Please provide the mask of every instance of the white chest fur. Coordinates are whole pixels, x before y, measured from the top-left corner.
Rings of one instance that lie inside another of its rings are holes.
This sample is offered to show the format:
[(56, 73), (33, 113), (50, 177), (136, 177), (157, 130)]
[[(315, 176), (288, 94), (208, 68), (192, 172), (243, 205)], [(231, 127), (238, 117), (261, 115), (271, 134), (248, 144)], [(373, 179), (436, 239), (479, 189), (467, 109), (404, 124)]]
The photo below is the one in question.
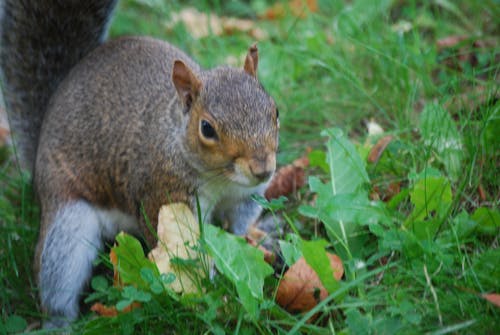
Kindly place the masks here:
[(202, 215), (203, 222), (210, 223), (214, 212), (225, 212), (236, 207), (241, 203), (248, 200), (252, 194), (262, 194), (267, 187), (267, 183), (261, 184), (254, 187), (247, 187), (231, 182), (226, 179), (211, 179), (198, 188), (198, 199)]

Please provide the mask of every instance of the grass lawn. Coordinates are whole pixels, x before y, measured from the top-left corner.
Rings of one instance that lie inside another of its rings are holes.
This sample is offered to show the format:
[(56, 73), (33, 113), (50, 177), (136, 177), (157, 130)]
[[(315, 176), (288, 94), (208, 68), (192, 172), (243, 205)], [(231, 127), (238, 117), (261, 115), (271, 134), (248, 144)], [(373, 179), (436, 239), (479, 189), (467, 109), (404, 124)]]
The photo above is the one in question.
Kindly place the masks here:
[[(249, 334), (500, 334), (500, 307), (485, 299), (484, 294), (500, 293), (500, 180), (500, 21), (499, 1), (461, 1), (319, 0), (313, 12), (296, 6), (297, 1), (272, 2), (267, 0), (197, 1), (128, 0), (120, 2), (111, 27), (110, 38), (122, 35), (149, 35), (164, 39), (181, 48), (206, 67), (229, 63), (240, 65), (248, 47), (258, 38), (259, 56), (258, 78), (279, 105), (281, 126), (279, 164), (285, 165), (309, 152), (308, 183), (285, 202), (263, 203), (285, 229), (280, 238), (287, 268), (296, 255), (304, 255), (329, 291), (329, 295), (310, 312), (294, 313), (276, 304), (274, 298), (283, 273), (261, 277), (261, 286), (242, 289), (234, 278), (220, 270), (212, 281), (201, 281), (205, 294), (181, 296), (163, 288), (154, 288), (156, 281), (170, 279), (136, 269), (146, 284), (121, 290), (111, 286), (113, 277), (106, 271), (93, 280), (81, 318), (74, 326), (74, 332), (88, 334), (222, 334), (226, 333)], [(32, 268), (32, 259), (37, 238), (38, 214), (28, 176), (16, 170), (12, 153), (0, 147), (0, 333), (17, 333), (35, 328), (41, 314)], [(173, 14), (189, 7), (196, 8), (195, 20), (201, 22), (201, 12), (211, 17), (235, 17), (252, 21), (250, 28), (217, 30), (213, 26), (204, 37), (181, 20), (174, 24)], [(87, 308), (95, 300), (114, 305), (139, 300), (143, 306), (112, 318), (98, 317)], [(341, 282), (331, 281), (324, 269), (324, 249), (341, 257), (345, 272)], [(221, 243), (239, 248), (239, 242), (225, 235)], [(239, 260), (252, 268), (262, 266), (247, 259)], [(103, 255), (101, 263), (107, 263), (107, 255)]]

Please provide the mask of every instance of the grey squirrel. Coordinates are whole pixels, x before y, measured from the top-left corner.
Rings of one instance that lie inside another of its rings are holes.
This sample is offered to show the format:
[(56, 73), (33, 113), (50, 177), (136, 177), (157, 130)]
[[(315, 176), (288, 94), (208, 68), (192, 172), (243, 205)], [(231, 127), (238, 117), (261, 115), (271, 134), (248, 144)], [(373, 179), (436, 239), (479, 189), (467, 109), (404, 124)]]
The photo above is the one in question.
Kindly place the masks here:
[(206, 71), (181, 51), (165, 42), (147, 37), (124, 37), (104, 43), (109, 19), (116, 4), (116, 0), (5, 0), (2, 4), (0, 61), (5, 101), (16, 145), (23, 167), (33, 171), (34, 186), (41, 208), (41, 225), (35, 260), (35, 266), (42, 308), (49, 315), (44, 327), (58, 327), (76, 319), (79, 312), (79, 297), (92, 272), (92, 264), (106, 239), (112, 239), (121, 230), (143, 235), (151, 244), (155, 238), (146, 226), (142, 209), (155, 228), (160, 206), (171, 202), (185, 202), (196, 213), (198, 202), (205, 222), (220, 220), (231, 222), (233, 233), (242, 235), (262, 210), (251, 198), (251, 194), (262, 194), (275, 169), (279, 122), (276, 105), (257, 79), (258, 52), (256, 47), (250, 47), (242, 69), (223, 66)]

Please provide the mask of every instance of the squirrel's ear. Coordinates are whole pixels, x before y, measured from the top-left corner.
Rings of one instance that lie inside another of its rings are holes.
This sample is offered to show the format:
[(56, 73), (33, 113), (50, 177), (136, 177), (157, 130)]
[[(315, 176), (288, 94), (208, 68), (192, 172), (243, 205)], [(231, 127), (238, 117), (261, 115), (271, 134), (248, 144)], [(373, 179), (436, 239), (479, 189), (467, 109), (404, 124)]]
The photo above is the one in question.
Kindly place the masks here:
[(202, 84), (201, 82), (185, 64), (185, 63), (179, 60), (175, 60), (173, 67), (172, 76), (172, 80), (182, 102), (189, 108), (194, 100), (198, 95), (200, 91)]
[(258, 56), (258, 49), (256, 44), (253, 44), (248, 50), (248, 52), (246, 56), (244, 67), (245, 72), (252, 76), (256, 78), (257, 76)]

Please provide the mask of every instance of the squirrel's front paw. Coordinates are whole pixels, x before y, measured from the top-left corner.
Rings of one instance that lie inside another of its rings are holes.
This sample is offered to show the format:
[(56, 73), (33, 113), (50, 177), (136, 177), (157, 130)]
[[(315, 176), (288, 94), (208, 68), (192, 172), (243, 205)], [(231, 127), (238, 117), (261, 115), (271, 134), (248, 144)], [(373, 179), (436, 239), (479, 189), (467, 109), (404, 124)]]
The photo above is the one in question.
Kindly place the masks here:
[(271, 264), (277, 274), (281, 271), (284, 265), (284, 261), (281, 252), (279, 243), (279, 239), (282, 238), (284, 229), (283, 230), (284, 221), (280, 216), (269, 214), (261, 216), (253, 225), (252, 223), (247, 232), (247, 236), (250, 240), (255, 241), (257, 245), (261, 246), (268, 251), (275, 255)]

